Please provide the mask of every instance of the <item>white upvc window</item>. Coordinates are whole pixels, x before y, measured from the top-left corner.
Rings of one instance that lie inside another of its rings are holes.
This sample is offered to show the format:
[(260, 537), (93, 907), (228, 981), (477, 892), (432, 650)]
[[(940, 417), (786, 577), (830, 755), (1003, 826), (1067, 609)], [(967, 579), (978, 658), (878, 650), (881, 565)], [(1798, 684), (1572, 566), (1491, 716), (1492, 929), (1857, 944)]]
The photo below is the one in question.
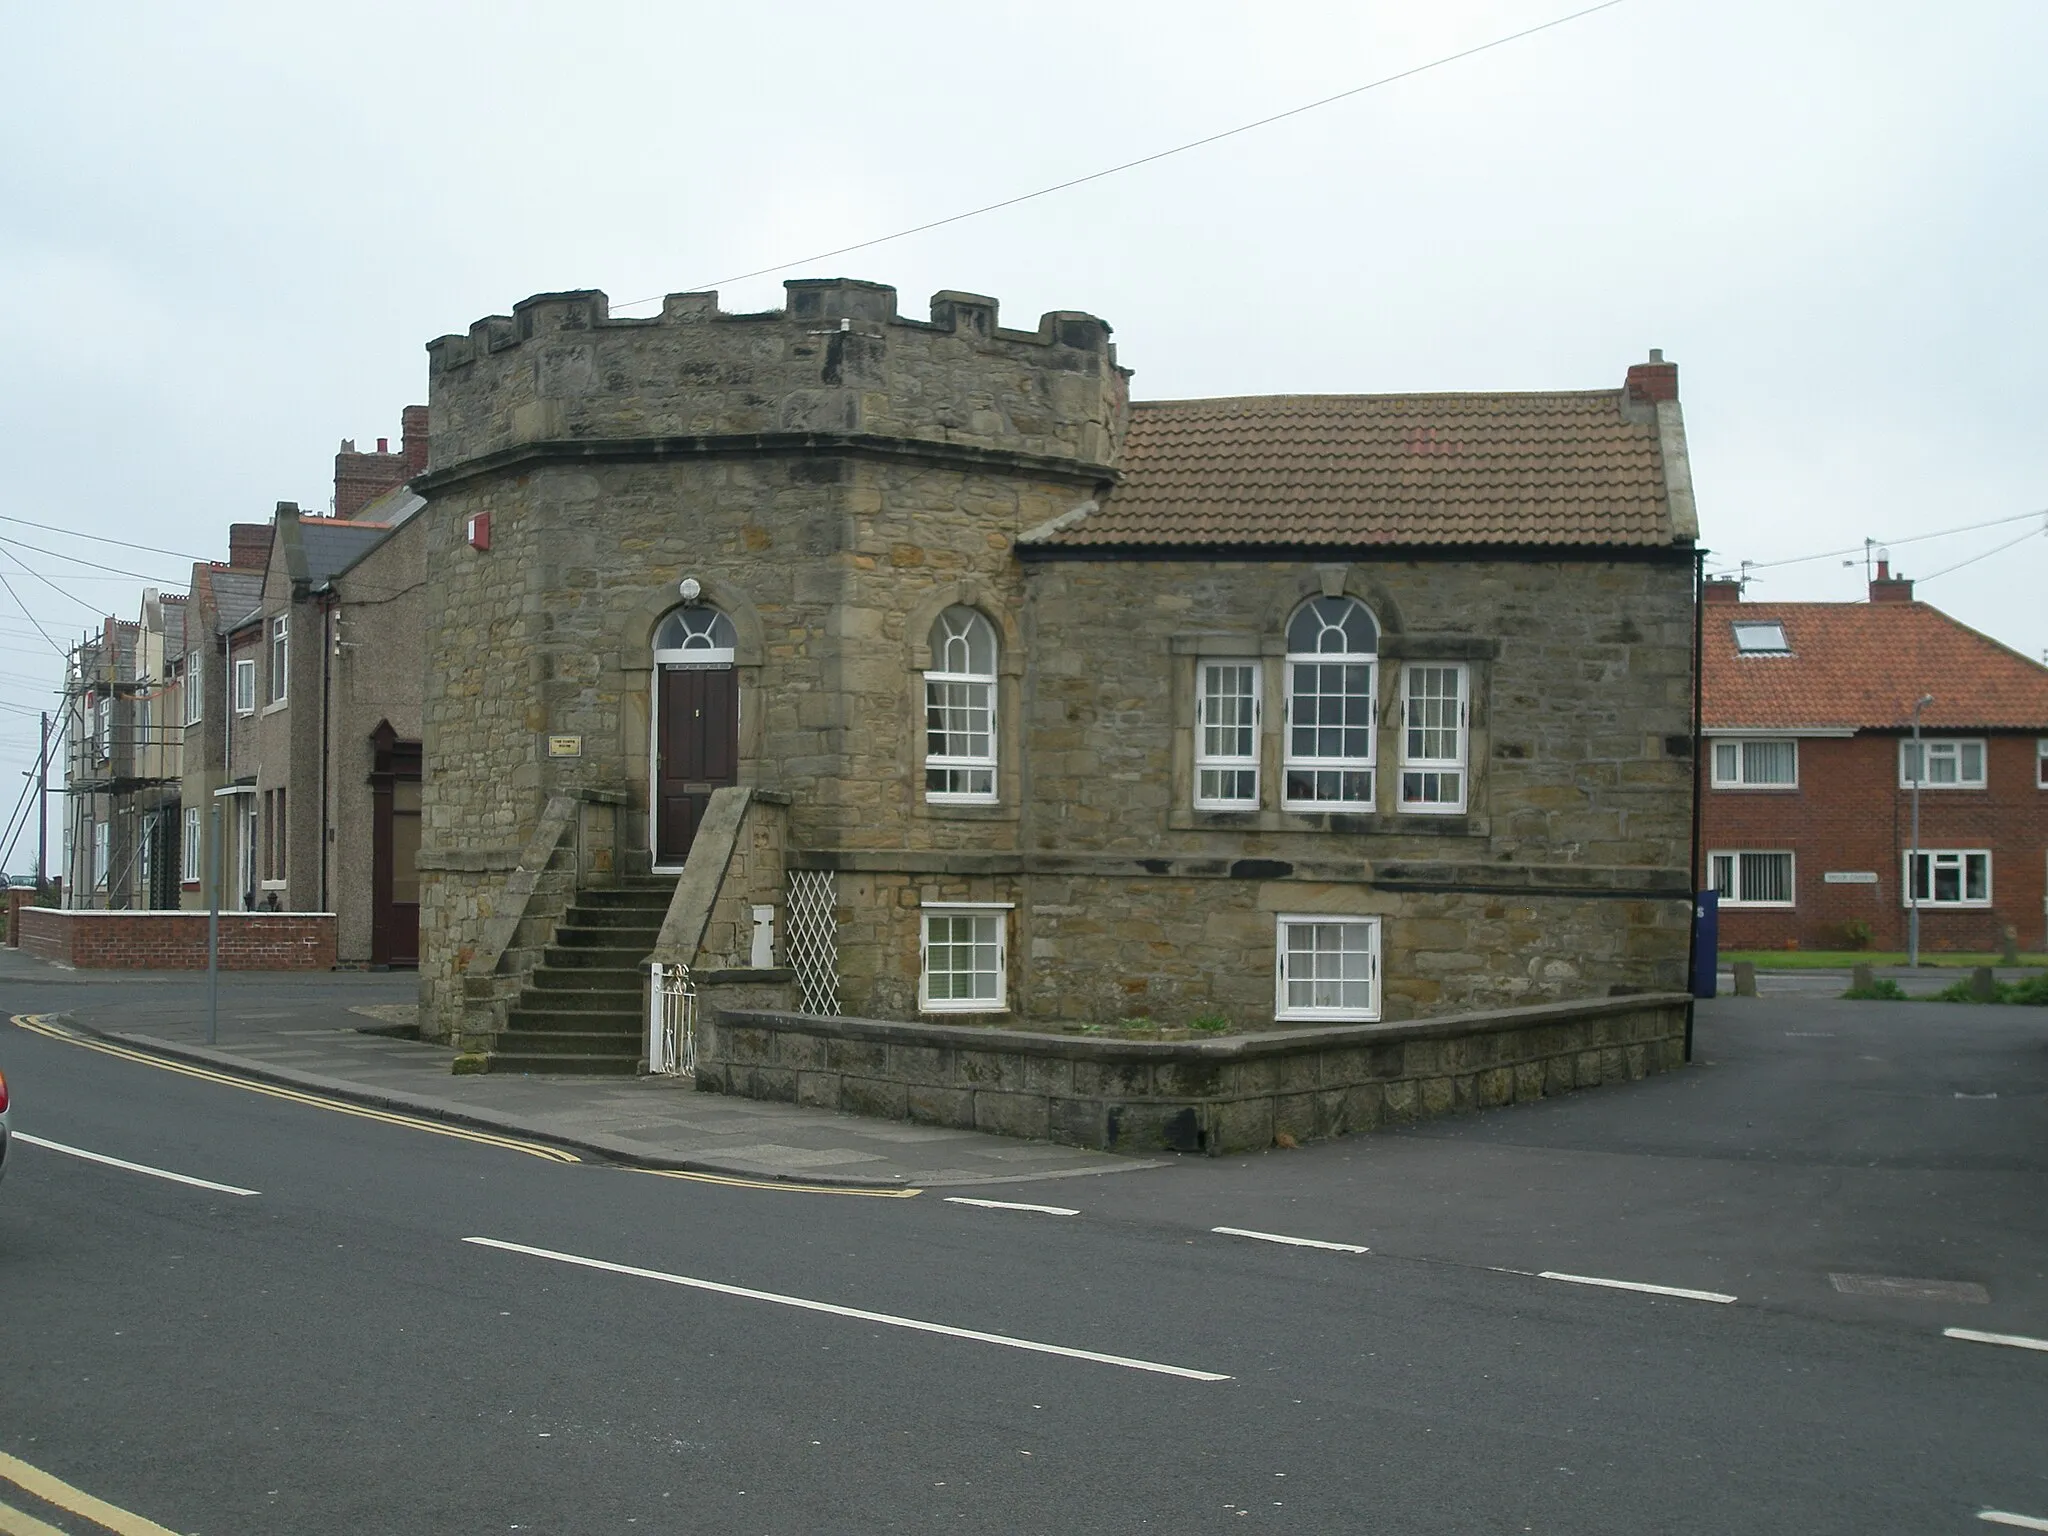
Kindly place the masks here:
[(105, 887), (108, 881), (110, 862), (110, 824), (102, 821), (93, 824), (93, 882), (95, 887)]
[(1796, 739), (1723, 739), (1713, 741), (1712, 786), (1716, 788), (1795, 788), (1798, 782), (1798, 744)]
[[(1921, 789), (1962, 788), (1983, 788), (1986, 784), (1986, 754), (1984, 741), (1980, 739), (1923, 739), (1918, 745), (1908, 737), (1900, 743), (1900, 786), (1910, 789), (1918, 777)], [(1920, 753), (1925, 757), (1924, 775), (1920, 768)]]
[(2037, 787), (2048, 789), (2048, 739), (2043, 739), (2037, 742)]
[(271, 618), (269, 632), (270, 702), (283, 702), (287, 696), (288, 670), (288, 618), (282, 615)]
[(185, 883), (193, 883), (202, 880), (202, 832), (201, 809), (187, 806), (183, 814), (183, 826), (181, 880)]
[(1469, 730), (1468, 670), (1464, 664), (1413, 663), (1403, 666), (1403, 718), (1400, 805), (1403, 811), (1436, 814), (1459, 813), (1466, 808), (1468, 775), (1466, 765)]
[(1260, 711), (1259, 686), (1260, 665), (1256, 660), (1202, 661), (1198, 673), (1198, 713), (1195, 749), (1195, 807), (1199, 809), (1254, 810), (1260, 804), (1258, 750)]
[(252, 658), (244, 658), (234, 661), (234, 707), (237, 714), (242, 715), (252, 714), (255, 708), (256, 680), (256, 661)]
[(1375, 720), (1377, 625), (1364, 605), (1351, 598), (1315, 598), (1298, 609), (1287, 628), (1287, 679), (1283, 807), (1300, 810), (1371, 810), (1375, 802)]
[(203, 681), (205, 673), (205, 657), (202, 653), (188, 659), (185, 670), (184, 704), (184, 725), (199, 724), (203, 717)]
[(103, 760), (112, 757), (112, 720), (113, 700), (110, 695), (98, 698), (95, 708), (94, 736), (95, 756)]
[(1009, 903), (932, 903), (922, 909), (921, 960), (918, 1007), (925, 1012), (999, 1012), (1007, 1009), (1006, 958)]
[(1910, 850), (1905, 853), (1905, 905), (1982, 907), (1991, 905), (1991, 853), (1987, 850), (1921, 850), (1917, 854)]
[(997, 638), (990, 620), (970, 607), (954, 606), (939, 614), (928, 637), (932, 667), (924, 673), (926, 721), (925, 783), (927, 801), (938, 803), (994, 803), (997, 799)]
[(1711, 887), (1719, 894), (1721, 905), (1791, 907), (1795, 905), (1795, 857), (1791, 851), (1726, 851), (1710, 853)]
[(1283, 914), (1276, 920), (1275, 1019), (1348, 1021), (1376, 1019), (1379, 1015), (1379, 919)]

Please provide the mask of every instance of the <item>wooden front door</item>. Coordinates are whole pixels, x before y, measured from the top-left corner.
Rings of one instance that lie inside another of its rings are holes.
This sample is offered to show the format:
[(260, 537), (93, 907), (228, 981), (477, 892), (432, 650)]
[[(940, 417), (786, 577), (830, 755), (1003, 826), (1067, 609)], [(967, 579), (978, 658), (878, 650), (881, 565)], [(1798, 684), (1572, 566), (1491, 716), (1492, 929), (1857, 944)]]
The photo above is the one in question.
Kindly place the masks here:
[(418, 962), (419, 879), (416, 860), (420, 845), (422, 756), (420, 742), (399, 740), (387, 720), (372, 733), (373, 769), (370, 778), (373, 818), (371, 917), (371, 963), (396, 966), (415, 966)]
[(664, 665), (658, 668), (657, 737), (654, 796), (654, 863), (661, 868), (677, 868), (684, 863), (713, 788), (736, 783), (738, 751), (737, 671), (730, 667), (705, 668)]

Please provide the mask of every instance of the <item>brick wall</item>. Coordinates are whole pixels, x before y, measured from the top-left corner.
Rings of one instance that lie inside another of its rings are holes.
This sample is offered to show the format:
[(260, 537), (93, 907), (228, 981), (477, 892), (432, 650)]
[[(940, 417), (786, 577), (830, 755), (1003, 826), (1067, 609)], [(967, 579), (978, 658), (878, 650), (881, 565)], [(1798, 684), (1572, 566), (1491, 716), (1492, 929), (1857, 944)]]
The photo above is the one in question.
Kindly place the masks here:
[[(1796, 906), (1784, 908), (1721, 907), (1720, 942), (1724, 949), (1843, 946), (1843, 924), (1855, 919), (1870, 924), (1876, 949), (1903, 950), (1907, 942), (1903, 858), (1912, 843), (1911, 792), (1899, 787), (1899, 736), (1868, 734), (1849, 739), (1800, 740), (1797, 789), (1705, 790), (1703, 851), (1793, 851)], [(2023, 948), (2044, 945), (2044, 876), (2048, 876), (2048, 791), (2037, 787), (2037, 736), (2031, 734), (1988, 737), (1986, 789), (1922, 789), (1920, 846), (1925, 849), (1986, 849), (1991, 851), (1991, 907), (1921, 907), (1921, 944), (1928, 950), (1996, 951), (2007, 925), (2017, 928)], [(1876, 883), (1827, 883), (1829, 872), (1875, 873)]]
[[(21, 947), (43, 959), (81, 969), (201, 970), (207, 965), (207, 914), (162, 912), (90, 912), (25, 907), (21, 915)], [(330, 913), (221, 913), (219, 935), (220, 967), (225, 970), (330, 970), (335, 964), (335, 917)]]

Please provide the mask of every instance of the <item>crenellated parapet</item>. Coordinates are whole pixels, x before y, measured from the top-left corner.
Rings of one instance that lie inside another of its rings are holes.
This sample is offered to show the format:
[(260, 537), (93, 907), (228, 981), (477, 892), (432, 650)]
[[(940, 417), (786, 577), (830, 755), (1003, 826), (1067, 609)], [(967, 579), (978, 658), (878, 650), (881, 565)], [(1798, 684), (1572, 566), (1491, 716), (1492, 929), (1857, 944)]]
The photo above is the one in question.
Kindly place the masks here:
[(894, 287), (835, 278), (788, 281), (784, 309), (754, 313), (725, 313), (713, 293), (670, 294), (656, 317), (613, 317), (606, 294), (597, 289), (543, 294), (428, 344), (434, 429), (430, 470), (437, 477), (487, 458), (498, 463), (536, 445), (813, 437), (950, 446), (1072, 463), (1078, 473), (1101, 471), (1116, 461), (1128, 412), (1127, 375), (1118, 368), (1109, 325), (1083, 312), (1049, 311), (1032, 331), (1004, 328), (994, 298), (949, 290), (933, 295), (928, 321), (897, 314)]

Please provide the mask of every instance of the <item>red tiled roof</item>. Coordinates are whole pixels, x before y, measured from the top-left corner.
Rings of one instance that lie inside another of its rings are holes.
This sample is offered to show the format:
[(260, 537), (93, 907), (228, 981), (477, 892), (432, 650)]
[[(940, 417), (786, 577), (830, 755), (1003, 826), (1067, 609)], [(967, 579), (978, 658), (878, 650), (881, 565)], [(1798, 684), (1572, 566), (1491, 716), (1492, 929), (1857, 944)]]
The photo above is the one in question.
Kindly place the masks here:
[[(2048, 670), (1921, 601), (1868, 603), (1711, 603), (1704, 609), (1703, 724), (1715, 728), (1909, 729), (1913, 702), (1924, 693), (1935, 697), (1922, 714), (1922, 728), (2019, 728), (2048, 732)], [(1739, 654), (1735, 647), (1732, 622), (1782, 622), (1790, 654)]]
[(1287, 396), (1134, 402), (1122, 459), (1123, 478), (1097, 510), (1033, 540), (1053, 546), (1295, 544), (1668, 546), (1675, 542), (1656, 421), (1652, 412), (1623, 413), (1623, 390), (1543, 393)]

